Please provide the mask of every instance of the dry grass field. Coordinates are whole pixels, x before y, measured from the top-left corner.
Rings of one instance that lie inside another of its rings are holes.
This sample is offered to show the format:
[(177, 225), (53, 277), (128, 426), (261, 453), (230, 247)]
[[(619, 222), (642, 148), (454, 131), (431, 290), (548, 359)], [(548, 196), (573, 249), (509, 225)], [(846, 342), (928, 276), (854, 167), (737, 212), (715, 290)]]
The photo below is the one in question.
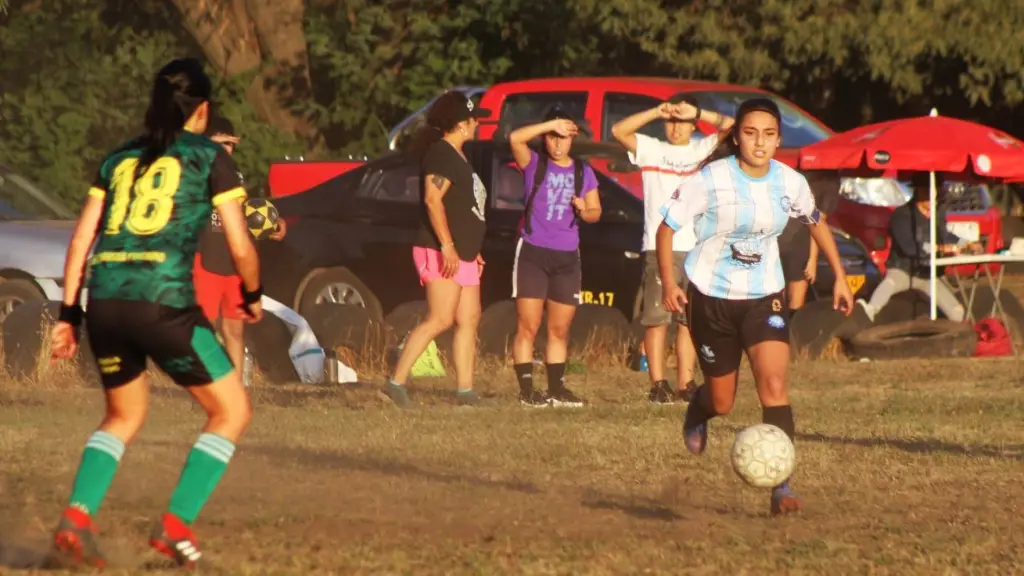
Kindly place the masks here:
[[(761, 419), (750, 377), (744, 377), (735, 413), (712, 424), (709, 451), (702, 459), (687, 454), (681, 441), (682, 406), (654, 407), (645, 402), (646, 375), (613, 368), (594, 368), (571, 376), (569, 385), (593, 402), (587, 409), (525, 409), (516, 404), (512, 370), (482, 365), (477, 382), (486, 404), (478, 408), (455, 408), (447, 380), (413, 382), (414, 411), (403, 412), (380, 402), (374, 385), (258, 387), (252, 391), (257, 414), (228, 471), (196, 525), (209, 574), (1024, 574), (1024, 434), (1021, 368), (1017, 359), (982, 360), (856, 363), (804, 362), (792, 367), (792, 389), (798, 428), (796, 488), (806, 501), (803, 515), (775, 520), (768, 517), (768, 492), (745, 487), (728, 466), (728, 448), (736, 431)], [(0, 384), (0, 572), (31, 572), (42, 561), (50, 531), (64, 505), (85, 439), (101, 417), (100, 392), (52, 373), (33, 381)], [(107, 574), (159, 573), (146, 546), (147, 532), (162, 509), (204, 417), (178, 389), (157, 382), (149, 422), (128, 452), (99, 517), (102, 544), (113, 562)]]

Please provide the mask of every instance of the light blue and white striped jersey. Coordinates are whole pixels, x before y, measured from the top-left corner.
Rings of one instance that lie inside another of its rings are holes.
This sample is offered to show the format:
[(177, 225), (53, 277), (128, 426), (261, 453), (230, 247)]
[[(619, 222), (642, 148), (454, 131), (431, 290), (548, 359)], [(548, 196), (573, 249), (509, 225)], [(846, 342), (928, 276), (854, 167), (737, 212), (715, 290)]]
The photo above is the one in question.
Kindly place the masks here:
[(809, 223), (818, 221), (818, 212), (808, 184), (803, 175), (782, 163), (772, 160), (767, 174), (760, 178), (752, 178), (742, 171), (733, 155), (713, 162), (682, 183), (670, 201), (660, 208), (665, 223), (675, 230), (692, 221), (697, 242), (686, 258), (685, 269), (689, 281), (704, 295), (733, 300), (756, 299), (783, 291), (785, 284), (777, 240), (790, 218), (799, 218)]

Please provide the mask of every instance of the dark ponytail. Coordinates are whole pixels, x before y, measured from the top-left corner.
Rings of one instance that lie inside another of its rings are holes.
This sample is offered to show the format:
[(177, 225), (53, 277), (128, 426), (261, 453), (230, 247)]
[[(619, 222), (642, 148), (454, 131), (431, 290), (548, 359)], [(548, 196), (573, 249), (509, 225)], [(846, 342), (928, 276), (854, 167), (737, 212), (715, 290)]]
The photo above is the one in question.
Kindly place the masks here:
[(423, 157), (429, 147), (440, 140), (447, 134), (453, 132), (457, 127), (459, 123), (469, 118), (467, 111), (468, 100), (465, 95), (457, 91), (449, 90), (437, 98), (426, 113), (424, 123), (414, 135), (410, 147), (410, 151), (419, 158)]
[(703, 169), (709, 164), (718, 160), (734, 155), (738, 155), (739, 149), (735, 139), (735, 132), (739, 125), (740, 120), (738, 117), (734, 124), (730, 129), (719, 134), (719, 139), (715, 147), (709, 155), (698, 164), (698, 171)]
[(444, 136), (440, 129), (425, 122), (417, 130), (412, 136), (409, 147), (410, 152), (417, 158), (422, 158), (430, 147)]
[(180, 135), (188, 119), (200, 104), (211, 99), (212, 86), (199, 61), (193, 58), (172, 60), (157, 73), (151, 92), (149, 105), (145, 114), (144, 131), (139, 141), (143, 148), (135, 174), (137, 179), (158, 158), (166, 153)]

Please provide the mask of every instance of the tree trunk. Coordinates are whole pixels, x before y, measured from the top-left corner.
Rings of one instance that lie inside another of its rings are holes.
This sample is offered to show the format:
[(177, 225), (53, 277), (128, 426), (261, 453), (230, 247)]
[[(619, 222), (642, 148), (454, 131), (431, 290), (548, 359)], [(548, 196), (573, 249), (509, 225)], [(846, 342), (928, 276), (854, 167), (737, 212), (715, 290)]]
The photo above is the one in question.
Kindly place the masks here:
[(226, 78), (252, 73), (253, 78), (246, 91), (247, 100), (266, 122), (294, 134), (316, 149), (322, 145), (322, 137), (317, 128), (290, 108), (292, 103), (312, 97), (308, 60), (303, 25), (304, 7), (303, 0), (171, 0), (182, 15), (184, 25), (202, 48), (210, 64)]

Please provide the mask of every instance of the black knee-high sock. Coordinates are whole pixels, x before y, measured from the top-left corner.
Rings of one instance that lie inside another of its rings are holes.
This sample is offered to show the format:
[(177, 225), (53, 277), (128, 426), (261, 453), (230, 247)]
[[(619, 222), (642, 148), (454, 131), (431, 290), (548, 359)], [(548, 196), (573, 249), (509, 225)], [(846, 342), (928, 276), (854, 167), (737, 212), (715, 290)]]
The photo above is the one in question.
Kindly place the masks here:
[(546, 364), (546, 368), (548, 384), (548, 393), (561, 390), (564, 386), (564, 377), (566, 365), (563, 361), (563, 363), (551, 364), (552, 363)]
[(763, 408), (763, 423), (770, 424), (776, 426), (785, 432), (791, 441), (795, 442), (795, 424), (792, 409), (790, 405)]
[(532, 376), (533, 366), (532, 362), (514, 364), (514, 369), (517, 381), (520, 387), (522, 393), (527, 394), (533, 390), (533, 381)]
[(687, 415), (686, 419), (687, 423), (695, 426), (706, 422), (714, 418), (717, 414), (713, 406), (707, 384), (705, 383), (697, 388), (692, 397), (687, 408)]

